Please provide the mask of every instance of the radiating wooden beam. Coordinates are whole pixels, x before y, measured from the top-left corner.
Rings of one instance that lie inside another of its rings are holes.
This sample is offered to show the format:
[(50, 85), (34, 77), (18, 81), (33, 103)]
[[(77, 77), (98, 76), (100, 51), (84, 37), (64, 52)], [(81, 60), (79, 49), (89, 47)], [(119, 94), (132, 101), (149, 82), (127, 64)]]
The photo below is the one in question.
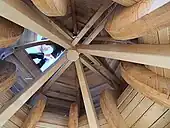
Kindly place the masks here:
[(78, 104), (74, 103), (72, 103), (70, 107), (69, 118), (68, 124), (68, 128), (78, 128), (78, 114), (79, 116), (78, 111)]
[(103, 29), (105, 25), (108, 18), (113, 11), (117, 5), (118, 4), (114, 4), (113, 6), (109, 8), (107, 13), (102, 20), (101, 22), (100, 20), (100, 22), (96, 27), (90, 34), (82, 43), (82, 44), (86, 44), (87, 45), (91, 43), (94, 39), (96, 36), (97, 38), (97, 36)]
[(76, 37), (72, 42), (72, 45), (75, 46), (82, 38), (87, 32), (94, 24), (101, 16), (108, 8), (112, 6), (114, 2), (111, 3), (107, 2), (101, 6), (94, 15), (85, 26)]
[(108, 90), (104, 90), (106, 91), (102, 92), (100, 99), (100, 103), (102, 111), (110, 127), (111, 128), (128, 128), (128, 127), (125, 122), (125, 121), (121, 115), (117, 107), (116, 95), (115, 93), (117, 92), (112, 91), (107, 89)]
[(141, 0), (141, 1), (129, 7), (119, 7), (117, 8), (113, 17), (114, 18), (109, 19), (108, 24), (107, 22), (106, 28), (107, 32), (115, 39), (119, 40), (123, 40), (132, 39), (143, 36), (143, 35), (147, 34), (147, 32), (155, 30), (156, 31), (160, 29), (170, 25), (170, 16), (169, 18), (170, 12), (170, 4), (169, 0)]
[(117, 88), (117, 83), (114, 82), (113, 84), (111, 80), (110, 80), (105, 76), (96, 68), (89, 63), (88, 61), (81, 57), (80, 59), (83, 64), (95, 73), (108, 83), (112, 88), (117, 89), (118, 87)]
[(73, 30), (73, 34), (76, 35), (77, 35), (78, 31), (77, 23), (76, 14), (76, 9), (75, 0), (70, 0), (72, 13), (72, 18)]
[(50, 39), (52, 41), (64, 47), (65, 48), (71, 48), (71, 40), (63, 34), (63, 32), (60, 27), (59, 27), (52, 21), (46, 17), (44, 17), (24, 3), (23, 1), (19, 0), (1, 0), (0, 3), (0, 16), (4, 17), (30, 30)]
[(127, 7), (132, 5), (140, 1), (141, 0), (111, 0), (113, 1), (120, 4), (124, 6), (128, 6)]
[(82, 45), (77, 47), (78, 52), (82, 53), (86, 53), (97, 56), (115, 59), (132, 62), (137, 63), (145, 64), (148, 65), (161, 67), (170, 69), (170, 45), (159, 45), (141, 44), (118, 44), (108, 45), (102, 44), (100, 45)]
[(34, 128), (40, 119), (44, 110), (46, 103), (47, 97), (41, 94), (40, 93), (37, 97), (36, 95), (36, 100), (35, 104), (28, 115), (28, 116), (22, 125), (21, 128)]
[(67, 59), (65, 55), (63, 55), (58, 61), (51, 66), (51, 68), (50, 68), (43, 74), (39, 77), (38, 77), (23, 90), (20, 92), (13, 98), (6, 103), (0, 110), (0, 127), (2, 127), (5, 123), (6, 122), (14, 115), (17, 110), (19, 110), (26, 101), (39, 89), (40, 89), (47, 80), (60, 68), (63, 64), (64, 63), (68, 60)]
[(99, 125), (95, 110), (92, 98), (90, 92), (89, 87), (87, 81), (85, 77), (85, 73), (84, 73), (82, 65), (80, 61), (80, 59), (79, 59), (75, 62), (77, 74), (79, 81), (80, 87), (82, 94), (85, 107), (86, 111), (89, 124), (90, 128), (99, 128)]
[(59, 71), (56, 71), (54, 75), (50, 78), (44, 86), (42, 90), (44, 92), (46, 92), (48, 89), (49, 91), (49, 89), (56, 80), (60, 77), (63, 72), (64, 74), (64, 72), (72, 63), (72, 61), (67, 61), (57, 70)]

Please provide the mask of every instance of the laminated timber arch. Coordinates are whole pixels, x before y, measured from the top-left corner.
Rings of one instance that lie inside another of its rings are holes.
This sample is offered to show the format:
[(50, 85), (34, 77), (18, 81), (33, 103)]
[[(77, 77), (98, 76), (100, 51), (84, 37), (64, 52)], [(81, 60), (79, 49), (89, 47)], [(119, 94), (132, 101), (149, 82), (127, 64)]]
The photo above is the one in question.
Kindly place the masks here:
[(169, 87), (170, 79), (168, 78), (162, 77), (156, 74), (148, 69), (144, 66), (136, 64), (124, 62), (122, 62), (121, 65), (121, 72), (122, 76), (129, 85), (130, 85), (139, 92), (140, 92), (146, 96), (147, 97), (148, 97), (156, 102), (160, 103), (169, 108), (170, 106), (170, 99), (168, 98), (169, 96)]
[(113, 17), (113, 18), (110, 19), (105, 27), (107, 32), (115, 39), (120, 40), (124, 40), (136, 38), (140, 37), (144, 35), (148, 32), (152, 30), (159, 30), (169, 25), (170, 25), (170, 21), (169, 17), (170, 11), (170, 5), (169, 0), (141, 0), (141, 1), (129, 7), (117, 7), (116, 11)]
[(67, 12), (68, 4), (68, 0), (32, 0), (32, 1), (39, 10), (48, 16), (64, 16)]

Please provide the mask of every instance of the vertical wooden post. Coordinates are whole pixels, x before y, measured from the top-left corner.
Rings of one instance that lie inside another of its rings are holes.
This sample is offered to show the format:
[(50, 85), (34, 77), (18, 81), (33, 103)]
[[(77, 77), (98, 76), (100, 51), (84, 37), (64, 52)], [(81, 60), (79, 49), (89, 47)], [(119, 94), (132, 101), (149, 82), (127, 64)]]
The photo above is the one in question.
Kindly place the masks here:
[(46, 104), (46, 100), (47, 100), (46, 96), (45, 96), (41, 94), (40, 93), (37, 97), (37, 100), (34, 106), (30, 112), (28, 116), (24, 122), (21, 128), (34, 128), (36, 124), (40, 119), (40, 117), (41, 117)]
[(75, 63), (77, 72), (77, 76), (78, 76), (80, 86), (83, 98), (83, 99), (85, 106), (86, 111), (89, 124), (90, 128), (99, 128), (98, 120), (96, 114), (94, 106), (90, 92), (87, 82), (86, 77), (85, 79), (85, 74), (83, 70), (82, 64), (81, 63), (79, 58)]
[(69, 117), (68, 128), (78, 128), (78, 104), (74, 103), (72, 103), (70, 107)]

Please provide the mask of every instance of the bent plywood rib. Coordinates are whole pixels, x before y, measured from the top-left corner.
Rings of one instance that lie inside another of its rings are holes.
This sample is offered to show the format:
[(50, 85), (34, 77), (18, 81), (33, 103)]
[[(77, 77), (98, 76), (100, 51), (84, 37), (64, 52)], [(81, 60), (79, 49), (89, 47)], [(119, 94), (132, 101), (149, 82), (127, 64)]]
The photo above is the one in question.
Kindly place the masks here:
[(169, 0), (143, 0), (135, 4), (130, 7), (124, 8), (126, 7), (117, 7), (116, 11), (112, 19), (109, 20), (106, 26), (106, 29), (107, 31), (114, 39), (123, 40), (131, 39), (139, 37), (144, 35), (148, 32), (152, 30), (157, 30), (159, 29), (167, 26), (170, 25), (170, 16), (169, 18), (170, 12), (170, 4)]
[(69, 0), (31, 0), (38, 9), (43, 13), (48, 16), (63, 16), (67, 13), (68, 1)]
[(16, 81), (17, 76), (16, 75), (16, 68), (15, 64), (2, 60), (0, 60), (0, 93), (7, 91)]
[(22, 33), (24, 29), (25, 28), (23, 28), (20, 26), (2, 17), (0, 17), (0, 48), (2, 48), (7, 47), (11, 45), (20, 38), (20, 36)]
[(163, 104), (165, 106), (170, 108), (170, 99), (168, 98), (169, 96), (169, 91), (170, 79), (163, 77), (162, 77), (147, 69), (145, 66), (131, 63), (123, 62), (122, 61), (121, 68), (121, 72), (122, 76), (126, 82), (139, 92), (143, 93), (145, 96), (155, 101), (156, 102)]
[(141, 0), (111, 0), (118, 3), (124, 6), (130, 6), (140, 1)]
[(116, 98), (113, 96), (115, 92), (112, 91), (108, 89), (106, 90), (101, 94), (100, 103), (102, 111), (110, 127), (111, 128), (128, 128), (128, 127), (125, 122), (123, 118), (120, 114), (119, 110), (118, 110), (116, 102)]

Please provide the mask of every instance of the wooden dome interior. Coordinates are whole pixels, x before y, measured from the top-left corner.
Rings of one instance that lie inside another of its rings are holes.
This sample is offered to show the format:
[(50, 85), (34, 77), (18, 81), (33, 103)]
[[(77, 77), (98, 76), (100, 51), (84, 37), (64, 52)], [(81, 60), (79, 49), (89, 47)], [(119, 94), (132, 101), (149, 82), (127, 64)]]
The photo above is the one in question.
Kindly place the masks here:
[[(91, 0), (28, 0), (2, 0), (0, 3), (0, 17), (11, 23), (11, 26), (6, 25), (7, 31), (0, 33), (0, 43), (8, 48), (0, 47), (0, 55), (3, 67), (7, 63), (12, 64), (13, 71), (6, 81), (0, 81), (0, 127), (5, 128), (89, 128), (166, 128), (170, 127), (170, 102), (169, 98), (170, 68), (170, 28), (170, 0), (164, 0)], [(44, 72), (42, 72), (24, 49), (42, 44), (46, 44), (50, 45), (54, 43), (60, 45), (65, 49), (60, 58), (54, 63)], [(46, 40), (36, 41), (37, 33), (48, 39)], [(0, 69), (0, 78), (7, 77), (7, 73), (2, 74)], [(4, 37), (11, 42), (9, 44), (2, 40)], [(11, 38), (16, 38), (12, 43)], [(24, 33), (21, 32), (24, 27)], [(20, 32), (16, 31), (20, 28)], [(1, 50), (3, 51), (1, 56)]]

